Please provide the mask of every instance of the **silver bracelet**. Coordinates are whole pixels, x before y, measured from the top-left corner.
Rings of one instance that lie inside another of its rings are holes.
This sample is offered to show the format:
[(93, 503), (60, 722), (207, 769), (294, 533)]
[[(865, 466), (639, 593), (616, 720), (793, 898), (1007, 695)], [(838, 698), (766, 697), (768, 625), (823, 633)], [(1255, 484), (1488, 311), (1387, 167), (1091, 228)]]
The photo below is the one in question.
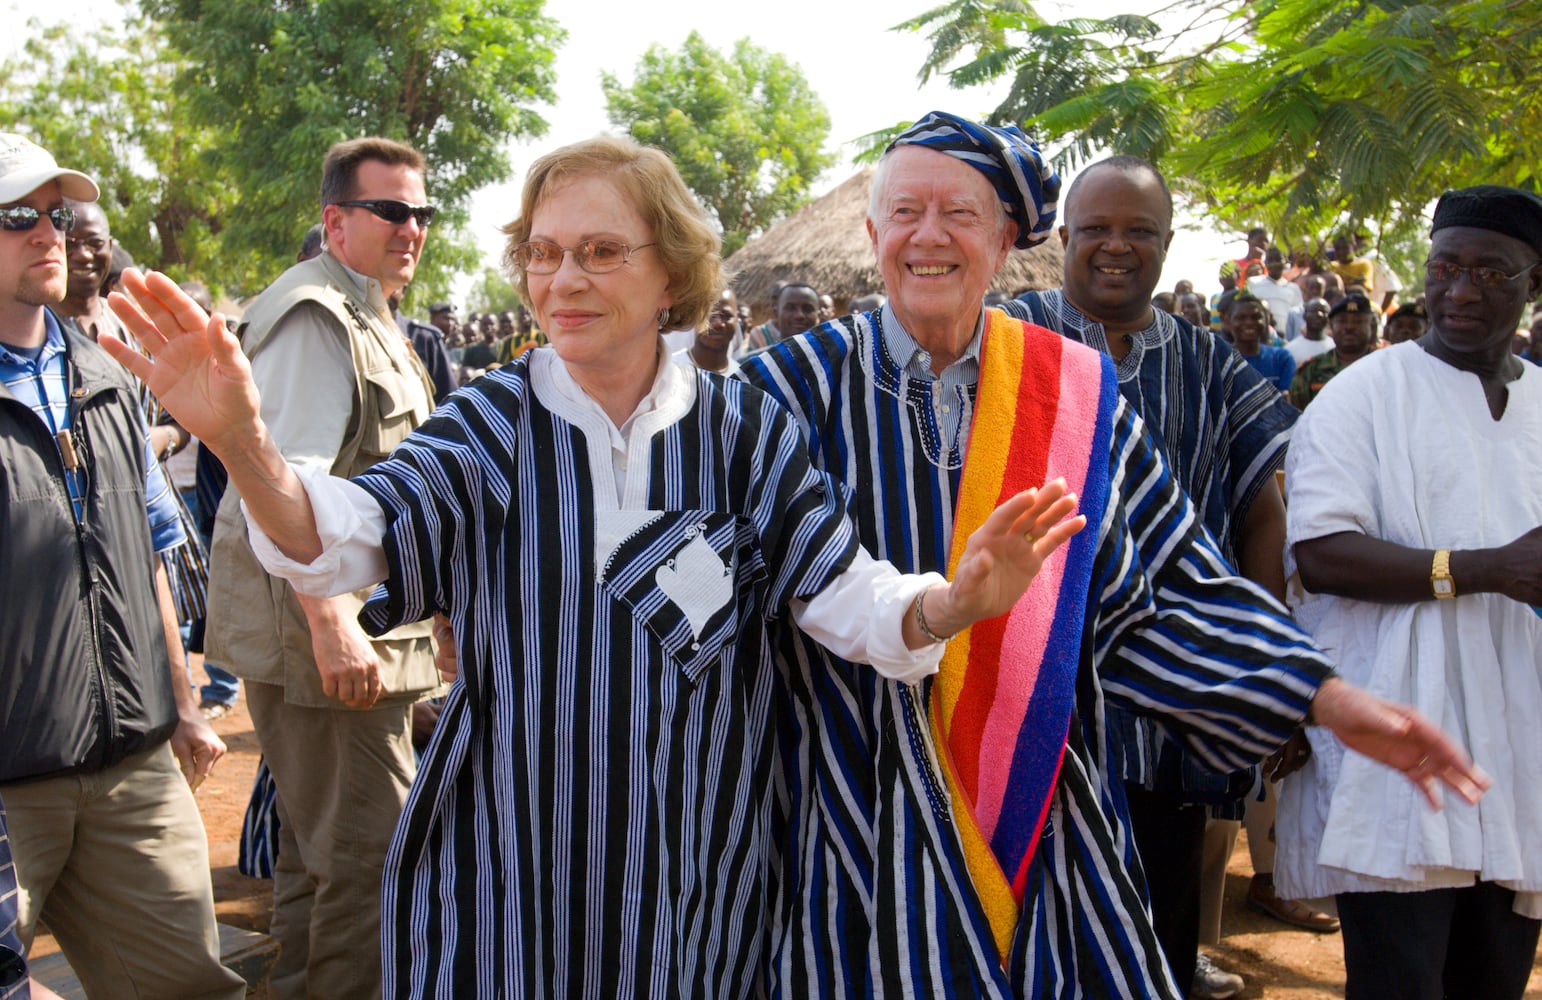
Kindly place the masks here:
[(923, 601), (925, 596), (932, 588), (926, 588), (918, 593), (913, 605), (915, 621), (919, 629), (926, 638), (933, 643), (946, 643), (954, 636), (939, 636), (929, 626), (924, 612)]

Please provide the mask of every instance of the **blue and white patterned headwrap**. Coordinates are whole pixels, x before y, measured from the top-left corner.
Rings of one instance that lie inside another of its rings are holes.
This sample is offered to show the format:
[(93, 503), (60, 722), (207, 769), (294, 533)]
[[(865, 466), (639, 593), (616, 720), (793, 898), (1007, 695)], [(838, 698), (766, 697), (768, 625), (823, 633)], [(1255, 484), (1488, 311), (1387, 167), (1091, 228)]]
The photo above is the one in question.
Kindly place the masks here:
[(1042, 243), (1054, 226), (1061, 181), (1042, 155), (1037, 145), (1015, 126), (999, 127), (979, 124), (946, 112), (933, 111), (904, 132), (887, 147), (885, 153), (901, 145), (919, 145), (955, 157), (984, 174), (995, 189), (1005, 210), (1019, 225), (1015, 247), (1023, 249)]

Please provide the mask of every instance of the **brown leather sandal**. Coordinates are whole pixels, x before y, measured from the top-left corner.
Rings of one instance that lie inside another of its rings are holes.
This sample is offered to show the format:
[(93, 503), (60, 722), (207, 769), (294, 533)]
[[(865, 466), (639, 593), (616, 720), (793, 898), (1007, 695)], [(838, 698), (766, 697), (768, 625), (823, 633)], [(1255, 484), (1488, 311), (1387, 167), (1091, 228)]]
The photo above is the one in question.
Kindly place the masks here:
[(1246, 899), (1249, 908), (1287, 924), (1317, 933), (1332, 933), (1340, 930), (1340, 922), (1338, 918), (1323, 912), (1316, 911), (1299, 901), (1282, 899), (1277, 896), (1271, 878), (1267, 881), (1256, 874), (1250, 883)]

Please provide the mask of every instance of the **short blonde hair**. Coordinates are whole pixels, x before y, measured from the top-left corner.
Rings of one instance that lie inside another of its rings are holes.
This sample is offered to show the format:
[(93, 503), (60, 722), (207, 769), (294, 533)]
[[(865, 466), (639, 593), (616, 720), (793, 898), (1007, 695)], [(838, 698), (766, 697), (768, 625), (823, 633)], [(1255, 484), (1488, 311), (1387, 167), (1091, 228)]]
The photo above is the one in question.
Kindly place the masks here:
[(617, 185), (652, 231), (657, 252), (669, 278), (670, 308), (668, 326), (679, 329), (700, 327), (724, 286), (720, 255), (720, 240), (699, 202), (693, 196), (666, 154), (623, 137), (603, 136), (566, 146), (538, 159), (529, 170), (523, 190), (520, 216), (500, 229), (507, 237), (503, 258), (504, 267), (527, 304), (530, 300), (527, 276), (514, 264), (515, 249), (529, 238), (534, 212), (549, 190), (579, 176), (601, 176)]

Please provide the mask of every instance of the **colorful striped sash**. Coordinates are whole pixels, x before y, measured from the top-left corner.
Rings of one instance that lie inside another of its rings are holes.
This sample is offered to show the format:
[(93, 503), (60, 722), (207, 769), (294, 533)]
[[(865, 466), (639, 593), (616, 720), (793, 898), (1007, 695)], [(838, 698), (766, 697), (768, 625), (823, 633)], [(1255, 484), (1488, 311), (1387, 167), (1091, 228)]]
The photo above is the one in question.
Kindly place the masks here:
[(970, 872), (1003, 960), (1007, 957), (1020, 916), (1032, 860), (1058, 778), (1074, 701), (1084, 618), (1099, 526), (1108, 498), (1108, 449), (1117, 389), (1112, 367), (1100, 354), (1050, 331), (988, 310), (974, 416), (954, 520), (949, 575), (954, 573), (968, 537), (1005, 498), (1060, 476), (1079, 497), (1079, 511), (1088, 516), (1088, 527), (1052, 556), (1015, 607), (1005, 615), (977, 623), (950, 642), (933, 689), (932, 724)]

